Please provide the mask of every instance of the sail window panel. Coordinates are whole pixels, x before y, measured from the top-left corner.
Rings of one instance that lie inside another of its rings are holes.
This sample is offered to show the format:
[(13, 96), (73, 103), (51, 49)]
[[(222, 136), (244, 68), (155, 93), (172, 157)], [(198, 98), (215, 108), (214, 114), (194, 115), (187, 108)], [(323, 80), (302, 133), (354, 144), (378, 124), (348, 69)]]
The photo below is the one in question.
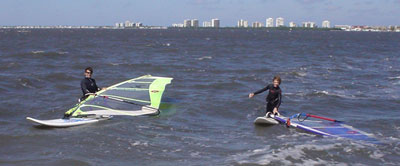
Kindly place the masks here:
[(119, 101), (112, 100), (110, 99), (97, 97), (97, 98), (94, 99), (84, 103), (80, 108), (83, 111), (89, 111), (105, 109), (121, 110), (125, 110), (129, 111), (131, 110), (133, 111), (142, 109), (142, 106), (126, 103)]

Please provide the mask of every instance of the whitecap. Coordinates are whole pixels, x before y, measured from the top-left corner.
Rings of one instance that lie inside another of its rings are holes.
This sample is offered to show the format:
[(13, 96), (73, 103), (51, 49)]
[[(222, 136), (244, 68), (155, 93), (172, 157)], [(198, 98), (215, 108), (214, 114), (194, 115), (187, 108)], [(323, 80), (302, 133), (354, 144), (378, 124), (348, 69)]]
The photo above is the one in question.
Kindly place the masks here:
[(323, 91), (319, 91), (313, 92), (316, 94), (320, 94), (329, 95), (329, 92), (324, 90)]
[(400, 142), (400, 138), (396, 138), (396, 137), (391, 136), (386, 138), (389, 140), (395, 142)]
[(46, 51), (42, 51), (38, 50), (40, 51), (32, 51), (33, 54), (40, 54), (45, 52)]
[(316, 91), (312, 92), (312, 94), (319, 95), (324, 95), (338, 97), (350, 99), (353, 99), (357, 97), (353, 95), (345, 95), (344, 92), (340, 93), (340, 91), (330, 92), (323, 90), (321, 91)]
[(202, 56), (204, 57), (196, 58), (198, 60), (211, 59), (213, 58), (210, 56)]
[(368, 156), (374, 159), (380, 159), (385, 156), (384, 155), (384, 154), (377, 151), (374, 151), (373, 153)]
[(193, 152), (189, 154), (192, 156), (190, 157), (200, 157), (200, 152)]
[(120, 63), (110, 63), (111, 65), (116, 66), (120, 65)]
[[(298, 145), (287, 147), (283, 147), (280, 149), (270, 149), (270, 145), (267, 145), (265, 148), (250, 150), (244, 153), (234, 155), (230, 158), (236, 162), (240, 164), (254, 164), (267, 165), (273, 162), (280, 162), (284, 165), (317, 165), (315, 164), (324, 165), (347, 165), (346, 163), (342, 163), (335, 161), (331, 161), (325, 160), (318, 158), (309, 159), (305, 151), (313, 150), (311, 151), (325, 151), (338, 148), (342, 144), (336, 143), (337, 144), (317, 145)], [(294, 163), (288, 158), (296, 160), (301, 161), (301, 163)]]
[(303, 77), (307, 76), (307, 73), (305, 72), (299, 72), (301, 71), (305, 71), (308, 69), (304, 68), (300, 68), (299, 70), (293, 71), (286, 73), (284, 74), (294, 75), (292, 76), (299, 77)]
[(302, 72), (297, 72), (297, 75), (303, 77), (305, 77), (307, 74), (308, 73)]
[(147, 147), (148, 146), (148, 142), (144, 142), (136, 141), (132, 143), (129, 144), (132, 146), (143, 146)]
[(387, 78), (393, 80), (396, 79), (400, 79), (400, 76), (396, 76), (398, 77), (389, 77)]

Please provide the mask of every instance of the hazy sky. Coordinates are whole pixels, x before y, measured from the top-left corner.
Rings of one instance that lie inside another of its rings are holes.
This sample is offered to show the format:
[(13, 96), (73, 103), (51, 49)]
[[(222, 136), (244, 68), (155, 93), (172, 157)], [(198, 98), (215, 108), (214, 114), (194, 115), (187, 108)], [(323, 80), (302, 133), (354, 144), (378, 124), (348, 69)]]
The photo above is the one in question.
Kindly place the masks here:
[(203, 21), (208, 21), (214, 18), (220, 18), (222, 26), (235, 26), (238, 19), (244, 19), (250, 22), (258, 21), (265, 24), (265, 19), (269, 17), (284, 17), (286, 26), (291, 21), (300, 24), (305, 21), (313, 21), (320, 25), (323, 20), (327, 20), (331, 21), (331, 25), (346, 24), (353, 25), (400, 25), (400, 0), (0, 0), (0, 25), (113, 25), (117, 22), (122, 22), (126, 20), (130, 20), (136, 22), (141, 22), (145, 25), (157, 25), (168, 26), (174, 23), (183, 23), (183, 19), (190, 19), (197, 18), (201, 25)]

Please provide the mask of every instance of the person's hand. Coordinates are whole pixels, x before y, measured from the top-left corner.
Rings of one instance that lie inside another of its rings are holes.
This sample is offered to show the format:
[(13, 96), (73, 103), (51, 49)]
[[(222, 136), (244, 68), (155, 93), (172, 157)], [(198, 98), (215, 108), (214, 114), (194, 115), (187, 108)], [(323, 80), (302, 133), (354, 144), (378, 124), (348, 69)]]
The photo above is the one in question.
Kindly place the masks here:
[(106, 90), (108, 88), (104, 87), (100, 90)]
[(249, 96), (249, 98), (252, 98), (254, 95), (254, 93), (250, 93)]
[(273, 109), (273, 113), (274, 115), (278, 114), (279, 115), (278, 109), (276, 107)]

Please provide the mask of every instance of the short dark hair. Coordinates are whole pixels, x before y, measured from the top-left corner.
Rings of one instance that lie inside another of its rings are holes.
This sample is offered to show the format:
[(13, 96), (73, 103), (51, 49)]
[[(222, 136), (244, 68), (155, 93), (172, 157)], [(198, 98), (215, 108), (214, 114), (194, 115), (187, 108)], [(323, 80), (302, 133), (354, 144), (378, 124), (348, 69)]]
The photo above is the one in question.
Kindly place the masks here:
[(85, 73), (88, 69), (91, 73), (92, 74), (93, 74), (93, 70), (92, 67), (88, 67), (85, 69)]
[(279, 83), (280, 85), (281, 83), (281, 79), (279, 75), (275, 75), (277, 76), (274, 76), (273, 81), (277, 80)]

